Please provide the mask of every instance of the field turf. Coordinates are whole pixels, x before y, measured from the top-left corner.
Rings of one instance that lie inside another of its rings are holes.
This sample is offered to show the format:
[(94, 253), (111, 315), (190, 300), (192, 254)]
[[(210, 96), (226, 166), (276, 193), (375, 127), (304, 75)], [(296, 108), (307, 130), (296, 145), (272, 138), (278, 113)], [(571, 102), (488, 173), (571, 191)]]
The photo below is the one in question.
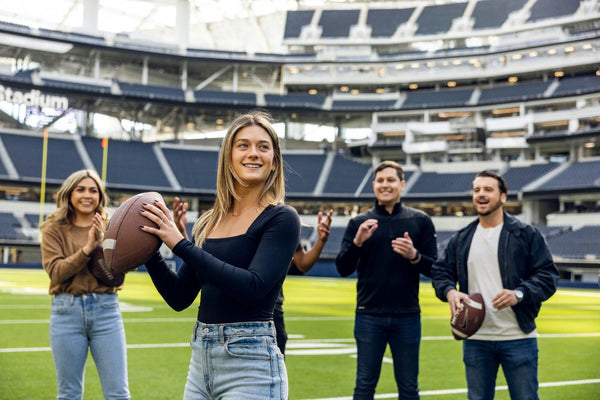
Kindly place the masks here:
[[(355, 280), (347, 279), (289, 277), (284, 285), (286, 322), (290, 336), (286, 360), (290, 385), (290, 400), (351, 399), (356, 361), (352, 330), (355, 299)], [(129, 382), (132, 399), (147, 400), (181, 399), (190, 356), (188, 344), (196, 314), (195, 305), (180, 313), (170, 309), (160, 297), (146, 273), (128, 273), (124, 290), (119, 293), (127, 337)], [(49, 332), (50, 297), (47, 293), (48, 279), (42, 270), (0, 269), (0, 400), (56, 399), (55, 372), (49, 345)], [(600, 290), (560, 289), (544, 306), (537, 320), (540, 352), (539, 364), (540, 398), (546, 400), (600, 400)], [(420, 297), (422, 308), (422, 336), (419, 380), (422, 399), (448, 400), (467, 399), (460, 343), (451, 338), (448, 305), (436, 299), (429, 283), (422, 283)], [(376, 399), (397, 399), (390, 355), (388, 350), (377, 390)], [(90, 355), (87, 365), (85, 379), (85, 400), (102, 399), (98, 376)], [(498, 376), (496, 399), (509, 399), (501, 371)]]

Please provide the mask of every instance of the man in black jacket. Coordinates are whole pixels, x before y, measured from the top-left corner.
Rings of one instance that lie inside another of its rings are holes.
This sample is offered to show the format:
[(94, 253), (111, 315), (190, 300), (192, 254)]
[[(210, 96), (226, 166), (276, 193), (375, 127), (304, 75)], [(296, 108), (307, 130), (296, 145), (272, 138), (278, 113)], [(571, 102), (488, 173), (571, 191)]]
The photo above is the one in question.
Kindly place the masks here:
[[(486, 314), (483, 324), (476, 334), (463, 342), (463, 359), (465, 366), (469, 400), (489, 400), (494, 398), (496, 377), (499, 366), (502, 366), (512, 399), (538, 399), (538, 350), (535, 320), (543, 302), (555, 293), (559, 275), (545, 240), (537, 229), (520, 221), (503, 211), (503, 205), (507, 198), (507, 184), (501, 176), (491, 171), (481, 171), (473, 182), (473, 204), (479, 218), (456, 233), (450, 241), (442, 258), (435, 263), (432, 269), (433, 283), (437, 296), (444, 301), (448, 301), (452, 317), (462, 306), (461, 301), (468, 301), (468, 294), (479, 292), (484, 299)], [(460, 291), (455, 290), (457, 281)]]
[(339, 274), (346, 277), (357, 270), (357, 302), (354, 332), (357, 345), (357, 373), (353, 399), (373, 399), (380, 373), (383, 356), (388, 342), (393, 356), (395, 378), (398, 388), (399, 399), (419, 399), (418, 376), (419, 350), (421, 335), (420, 308), (418, 298), (420, 273), (430, 277), (430, 269), (437, 255), (436, 234), (431, 219), (423, 212), (403, 206), (400, 201), (400, 195), (406, 184), (402, 167), (393, 161), (384, 161), (375, 168), (373, 186), (376, 199), (375, 207), (353, 218), (347, 226), (336, 262)]

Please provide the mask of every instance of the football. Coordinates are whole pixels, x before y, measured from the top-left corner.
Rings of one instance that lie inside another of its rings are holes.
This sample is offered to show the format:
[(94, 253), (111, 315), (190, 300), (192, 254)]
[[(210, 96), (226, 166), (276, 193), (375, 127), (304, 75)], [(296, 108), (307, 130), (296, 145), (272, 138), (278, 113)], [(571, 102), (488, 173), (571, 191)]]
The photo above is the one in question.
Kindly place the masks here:
[(140, 225), (158, 227), (140, 213), (143, 203), (152, 204), (156, 199), (164, 204), (162, 196), (156, 192), (145, 192), (136, 195), (123, 202), (117, 209), (109, 221), (103, 243), (103, 251), (107, 267), (114, 273), (125, 272), (133, 270), (146, 263), (161, 246), (161, 240), (156, 236), (141, 230)]
[(125, 275), (119, 272), (116, 273), (110, 270), (106, 264), (102, 247), (98, 243), (90, 255), (90, 260), (87, 265), (89, 270), (96, 278), (99, 282), (107, 286), (116, 287), (123, 284)]
[(451, 320), (451, 330), (453, 335), (456, 340), (463, 340), (475, 334), (479, 329), (484, 321), (485, 313), (485, 306), (481, 293), (474, 293), (469, 295), (469, 302), (463, 302), (463, 309), (458, 311)]

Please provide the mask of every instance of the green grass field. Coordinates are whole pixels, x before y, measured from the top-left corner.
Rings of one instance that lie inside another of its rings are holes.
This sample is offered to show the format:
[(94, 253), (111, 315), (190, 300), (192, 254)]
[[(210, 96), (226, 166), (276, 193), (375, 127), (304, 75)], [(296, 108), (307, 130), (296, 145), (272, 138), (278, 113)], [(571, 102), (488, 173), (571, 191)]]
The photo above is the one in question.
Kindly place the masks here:
[[(351, 399), (356, 361), (352, 332), (355, 297), (355, 280), (289, 277), (285, 283), (286, 302), (284, 306), (290, 339), (286, 361), (290, 385), (290, 399)], [(196, 306), (179, 313), (169, 309), (158, 294), (146, 273), (129, 273), (120, 297), (128, 344), (129, 381), (132, 398), (142, 400), (159, 399), (164, 400), (181, 399), (190, 355), (188, 344), (196, 313)], [(49, 331), (50, 297), (47, 293), (48, 279), (42, 270), (0, 269), (0, 400), (54, 399), (56, 395), (54, 366), (49, 348)], [(582, 290), (566, 289), (558, 291), (544, 306), (538, 319), (540, 357), (539, 362), (540, 398), (546, 400), (600, 400), (600, 290)], [(443, 400), (466, 399), (464, 372), (461, 356), (461, 344), (451, 338), (448, 305), (437, 300), (429, 284), (421, 284), (423, 339), (421, 346), (420, 377), (421, 397)], [(388, 351), (375, 398), (396, 399), (390, 356)], [(101, 390), (91, 355), (87, 365), (85, 383), (85, 399), (102, 399)], [(503, 376), (500, 371), (496, 399), (509, 399)]]

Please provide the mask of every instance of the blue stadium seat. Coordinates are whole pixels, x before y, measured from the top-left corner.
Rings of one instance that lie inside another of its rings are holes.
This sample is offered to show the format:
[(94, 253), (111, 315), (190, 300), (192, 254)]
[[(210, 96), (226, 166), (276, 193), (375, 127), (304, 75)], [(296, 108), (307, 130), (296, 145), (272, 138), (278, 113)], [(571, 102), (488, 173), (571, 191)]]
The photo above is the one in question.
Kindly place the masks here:
[(325, 184), (323, 192), (325, 194), (354, 194), (359, 187), (370, 167), (370, 165), (364, 164), (340, 155), (336, 155), (329, 175)]
[[(39, 182), (41, 178), (43, 151), (43, 136), (19, 135), (0, 133), (1, 138), (21, 179), (25, 181), (34, 182)], [(48, 137), (46, 178), (50, 182), (57, 183), (61, 183), (73, 172), (85, 168), (83, 162), (79, 156), (77, 149), (73, 140), (52, 137)]]
[(515, 192), (520, 191), (523, 187), (540, 178), (559, 166), (561, 164), (551, 162), (553, 163), (537, 164), (525, 167), (510, 167), (503, 175), (509, 189), (509, 192)]
[(264, 96), (267, 107), (288, 108), (298, 108), (321, 109), (326, 99), (327, 95), (323, 94), (318, 94), (314, 95), (308, 94), (289, 94), (285, 95), (265, 94)]
[(540, 82), (528, 82), (489, 88), (483, 88), (481, 91), (481, 95), (478, 101), (478, 105), (492, 104), (539, 99), (543, 98), (544, 93), (552, 81)]
[(594, 75), (587, 75), (589, 76), (566, 77), (560, 80), (559, 85), (552, 95), (552, 97), (579, 95), (589, 93), (600, 92), (600, 76)]
[(409, 91), (405, 100), (400, 109), (419, 109), (426, 108), (449, 107), (458, 107), (467, 105), (467, 104), (471, 97), (473, 90), (471, 89), (460, 89), (448, 90), (430, 91)]
[(474, 21), (473, 30), (484, 29), (489, 29), (500, 28), (507, 19), (509, 14), (522, 8), (525, 4), (527, 0), (504, 0), (500, 2), (496, 0), (479, 0), (476, 4), (471, 17)]
[(368, 12), (366, 24), (371, 27), (371, 38), (389, 37), (393, 36), (399, 26), (407, 22), (416, 8), (389, 9), (369, 9)]
[(318, 179), (323, 168), (325, 160), (325, 154), (287, 154), (283, 153), (284, 165), (284, 171), (286, 183), (286, 194), (312, 194), (318, 181)]
[(467, 4), (466, 2), (462, 3), (427, 6), (423, 9), (417, 20), (418, 30), (415, 32), (415, 36), (422, 35), (430, 35), (443, 33), (449, 31), (452, 25), (453, 20), (462, 16), (466, 8)]
[(322, 28), (322, 38), (348, 38), (351, 26), (357, 24), (360, 12), (357, 8), (352, 10), (323, 10), (321, 16), (319, 24)]
[(148, 85), (134, 83), (130, 83), (118, 81), (119, 88), (123, 94), (122, 95), (147, 99), (160, 99), (181, 102), (185, 102), (185, 96), (184, 91), (180, 88), (168, 87), (164, 86)]
[(292, 10), (287, 12), (284, 33), (284, 39), (293, 38), (299, 38), (301, 33), (302, 27), (310, 24), (315, 10)]
[(579, 7), (581, 1), (550, 0), (536, 0), (530, 10), (530, 16), (527, 22), (534, 22), (545, 19), (562, 17), (572, 15)]
[(0, 239), (17, 240), (28, 240), (27, 236), (20, 231), (21, 225), (17, 218), (11, 213), (5, 212), (0, 212)]
[(548, 239), (547, 242), (551, 252), (555, 256), (570, 259), (585, 259), (591, 256), (596, 259), (600, 259), (600, 247), (598, 244), (598, 238), (600, 238), (600, 226), (585, 226), (581, 228), (573, 231), (569, 231), (558, 236)]
[(165, 148), (161, 149), (168, 162), (180, 185), (187, 190), (199, 190), (214, 193), (216, 190), (216, 180), (219, 154), (217, 150), (196, 150), (184, 148)]
[(600, 161), (589, 161), (587, 162), (578, 162), (571, 165), (559, 174), (537, 188), (536, 191), (547, 190), (557, 190), (562, 191), (575, 189), (596, 188), (600, 187)]
[[(148, 190), (152, 188), (156, 190), (172, 189), (172, 188), (152, 148), (152, 144), (147, 144), (140, 142), (130, 142), (113, 140), (108, 142), (108, 148), (107, 155), (109, 167), (106, 174), (107, 186), (116, 187), (127, 187), (131, 188), (138, 187), (144, 190)], [(84, 137), (82, 141), (97, 171), (101, 173), (102, 169), (103, 151), (101, 140), (96, 138)]]
[(197, 90), (193, 92), (196, 101), (202, 103), (224, 105), (244, 106), (255, 107), (256, 105), (256, 93), (240, 92), (214, 91), (208, 90)]

